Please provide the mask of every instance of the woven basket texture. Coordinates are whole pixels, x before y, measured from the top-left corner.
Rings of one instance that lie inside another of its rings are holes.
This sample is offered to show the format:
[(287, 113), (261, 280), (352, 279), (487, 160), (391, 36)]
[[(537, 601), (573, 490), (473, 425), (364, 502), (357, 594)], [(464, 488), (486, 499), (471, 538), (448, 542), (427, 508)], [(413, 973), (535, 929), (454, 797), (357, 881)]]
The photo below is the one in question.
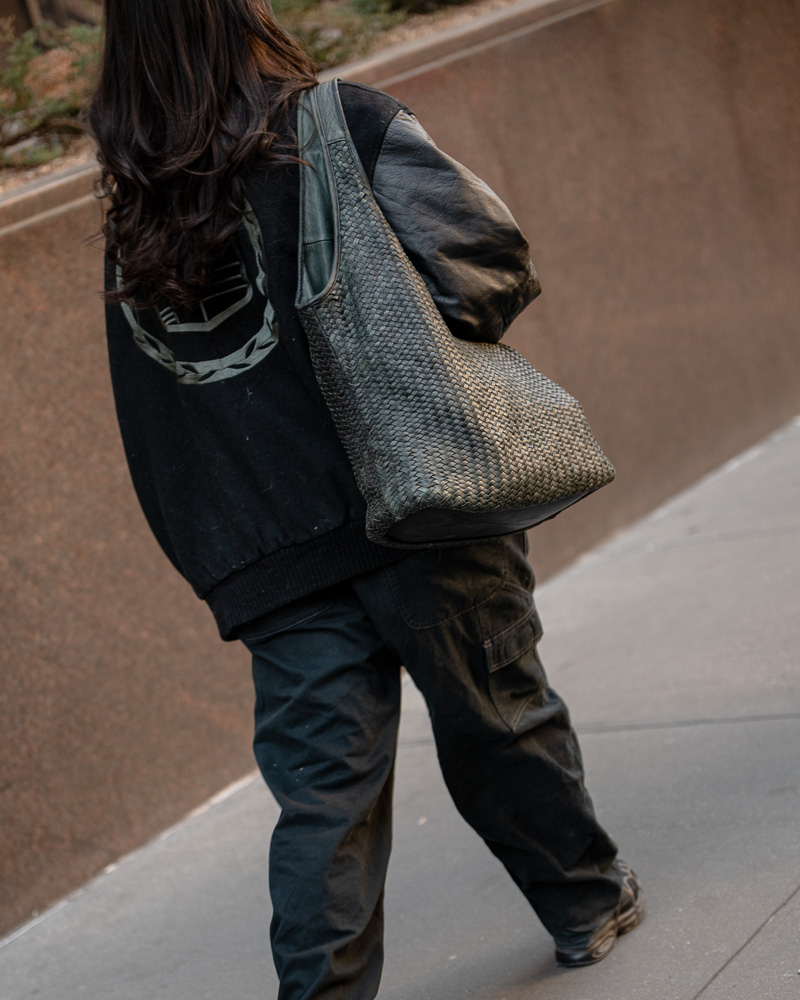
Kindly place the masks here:
[[(328, 291), (310, 303), (298, 304), (298, 313), (307, 332), (315, 372), (367, 505), (366, 535), (375, 542), (396, 545), (387, 535), (393, 525), (416, 512), (430, 508), (485, 512), (525, 508), (593, 491), (614, 479), (614, 469), (593, 437), (579, 402), (507, 345), (465, 341), (452, 336), (424, 284), (377, 205), (345, 125), (345, 134), (327, 142), (332, 196), (339, 202), (338, 251)], [(323, 117), (334, 102), (336, 114), (342, 115), (337, 92), (323, 84), (316, 91)]]

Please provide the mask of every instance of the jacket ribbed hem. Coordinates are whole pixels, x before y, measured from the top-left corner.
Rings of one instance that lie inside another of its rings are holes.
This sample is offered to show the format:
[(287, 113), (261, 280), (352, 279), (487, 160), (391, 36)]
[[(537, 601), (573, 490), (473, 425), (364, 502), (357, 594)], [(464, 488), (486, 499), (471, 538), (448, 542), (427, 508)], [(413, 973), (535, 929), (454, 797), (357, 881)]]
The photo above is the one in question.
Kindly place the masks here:
[(405, 553), (373, 544), (365, 537), (363, 520), (347, 524), (319, 538), (285, 548), (263, 557), (246, 568), (232, 574), (203, 596), (215, 618), (221, 637), (226, 640), (235, 639), (234, 630), (239, 626), (269, 611), (342, 581), (398, 561)]

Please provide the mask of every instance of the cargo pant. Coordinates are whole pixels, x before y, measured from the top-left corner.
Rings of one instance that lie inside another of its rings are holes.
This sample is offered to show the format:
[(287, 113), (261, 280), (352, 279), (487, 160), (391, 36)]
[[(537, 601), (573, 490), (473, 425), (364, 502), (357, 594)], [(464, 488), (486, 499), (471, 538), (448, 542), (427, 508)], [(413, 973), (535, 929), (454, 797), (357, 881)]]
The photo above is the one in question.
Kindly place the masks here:
[(581, 755), (565, 704), (549, 686), (537, 652), (541, 628), (532, 597), (533, 581), (524, 534), (413, 554), (390, 566), (321, 591), (249, 623), (238, 633), (252, 653), (256, 696), (254, 749), (259, 767), (281, 810), (270, 848), (271, 941), (280, 983), (279, 1000), (371, 1000), (377, 993), (383, 961), (383, 889), (390, 852), (393, 772), (399, 716), (402, 663), (427, 702), (442, 773), (457, 809), (501, 861), (558, 945), (579, 946), (619, 902), (619, 875), (611, 866), (617, 847), (598, 823), (584, 783)]

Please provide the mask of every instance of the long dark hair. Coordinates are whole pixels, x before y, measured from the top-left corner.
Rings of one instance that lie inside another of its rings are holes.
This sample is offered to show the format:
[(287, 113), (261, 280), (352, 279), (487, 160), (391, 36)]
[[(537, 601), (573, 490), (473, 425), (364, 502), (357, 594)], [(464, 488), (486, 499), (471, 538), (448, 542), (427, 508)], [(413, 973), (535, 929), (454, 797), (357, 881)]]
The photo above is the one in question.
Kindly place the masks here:
[(105, 0), (105, 41), (99, 85), (89, 113), (89, 126), (96, 140), (102, 172), (98, 194), (111, 200), (103, 231), (110, 254), (122, 262), (122, 286), (105, 294), (108, 302), (133, 301), (143, 306), (166, 300), (173, 306), (192, 305), (208, 290), (214, 259), (243, 218), (248, 167), (257, 158), (279, 161), (295, 158), (277, 143), (276, 129), (295, 93), (316, 83), (314, 65), (295, 41), (277, 25), (266, 0)]

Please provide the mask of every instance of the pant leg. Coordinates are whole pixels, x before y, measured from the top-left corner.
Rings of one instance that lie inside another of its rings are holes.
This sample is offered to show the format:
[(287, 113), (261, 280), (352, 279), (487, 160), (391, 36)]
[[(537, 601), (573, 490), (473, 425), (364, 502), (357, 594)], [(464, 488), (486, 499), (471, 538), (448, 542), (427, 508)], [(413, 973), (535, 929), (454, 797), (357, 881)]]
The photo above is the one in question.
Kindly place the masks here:
[(252, 622), (238, 633), (252, 653), (256, 696), (254, 749), (260, 770), (282, 810), (270, 848), (270, 889), (273, 905), (271, 941), (280, 983), (279, 1000), (372, 1000), (377, 992), (383, 964), (383, 890), (391, 843), (391, 794), (400, 700), (399, 661), (381, 642), (347, 584), (293, 604)]
[(533, 575), (526, 558), (524, 536), (511, 536), (467, 546), (423, 552), (353, 583), (385, 641), (395, 649), (427, 701), (443, 775), (457, 808), (502, 862), (557, 942), (564, 946), (581, 943), (620, 900), (620, 875), (610, 867), (617, 848), (598, 822), (583, 779), (583, 762), (566, 706), (549, 685), (536, 648), (542, 630), (532, 597)]

